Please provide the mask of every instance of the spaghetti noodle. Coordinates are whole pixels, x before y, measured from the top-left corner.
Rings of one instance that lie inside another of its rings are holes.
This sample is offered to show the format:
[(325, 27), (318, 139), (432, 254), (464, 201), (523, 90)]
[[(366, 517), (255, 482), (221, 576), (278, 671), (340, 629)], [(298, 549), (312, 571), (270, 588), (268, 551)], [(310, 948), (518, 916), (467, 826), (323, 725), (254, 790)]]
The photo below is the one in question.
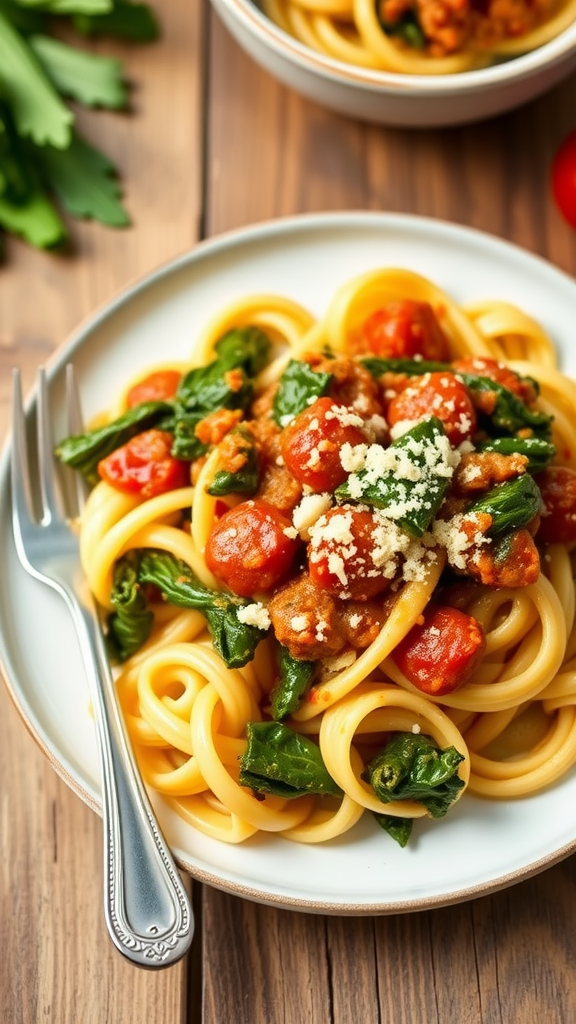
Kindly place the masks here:
[(482, 5), (473, 2), (455, 3), (448, 0), (263, 0), (263, 9), (273, 22), (310, 49), (341, 62), (374, 70), (413, 75), (444, 75), (475, 69), (534, 50), (557, 36), (576, 19), (576, 4), (571, 0), (559, 4), (547, 0), (534, 4), (496, 0)]
[(553, 783), (576, 763), (576, 646), (573, 550), (576, 539), (576, 472), (570, 468), (576, 446), (576, 385), (559, 371), (549, 337), (526, 313), (503, 301), (459, 306), (432, 282), (407, 270), (387, 269), (364, 274), (340, 287), (320, 321), (294, 302), (272, 295), (252, 295), (225, 308), (196, 339), (194, 367), (165, 363), (129, 380), (110, 413), (86, 434), (61, 442), (58, 455), (93, 483), (81, 524), (81, 557), (90, 588), (108, 617), (108, 639), (119, 661), (117, 690), (144, 779), (193, 826), (218, 839), (237, 844), (262, 830), (304, 843), (324, 842), (349, 830), (367, 810), (403, 845), (416, 818), (441, 817), (466, 791), (490, 799), (521, 797)]

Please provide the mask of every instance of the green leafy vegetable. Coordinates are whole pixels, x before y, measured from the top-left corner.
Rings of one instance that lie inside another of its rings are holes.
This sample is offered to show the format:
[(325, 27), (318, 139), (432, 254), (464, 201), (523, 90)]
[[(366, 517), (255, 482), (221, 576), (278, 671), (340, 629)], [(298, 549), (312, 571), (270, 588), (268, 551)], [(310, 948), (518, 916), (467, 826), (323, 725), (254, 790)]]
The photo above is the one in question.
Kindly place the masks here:
[(230, 431), (230, 437), (237, 439), (236, 450), (239, 456), (243, 456), (245, 461), (241, 468), (233, 472), (225, 470), (217, 470), (210, 485), (207, 489), (212, 496), (221, 496), (229, 494), (254, 494), (258, 488), (259, 478), (259, 468), (258, 449), (254, 438), (250, 432), (241, 426)]
[(400, 38), (409, 46), (416, 49), (422, 49), (426, 44), (426, 38), (418, 20), (413, 10), (409, 10), (402, 15), (398, 20), (392, 23), (379, 19), (382, 27), (386, 35), (397, 36)]
[(520, 454), (525, 456), (529, 459), (526, 468), (529, 473), (537, 473), (544, 469), (552, 460), (556, 453), (556, 448), (552, 443), (537, 437), (533, 436), (524, 438), (514, 437), (500, 437), (481, 442), (475, 447), (477, 451), (495, 452), (504, 455)]
[(420, 537), (430, 525), (442, 502), (452, 475), (441, 463), (440, 438), (446, 442), (443, 425), (437, 417), (431, 417), (419, 423), (399, 437), (386, 451), (388, 456), (397, 455), (398, 462), (407, 460), (414, 469), (413, 477), (408, 480), (405, 470), (400, 474), (395, 467), (380, 471), (371, 467), (360, 470), (337, 488), (335, 494), (339, 502), (357, 500), (379, 508), (392, 515), (392, 509), (401, 510), (393, 515), (401, 527), (413, 536)]
[(231, 330), (215, 344), (216, 358), (205, 366), (193, 368), (181, 381), (174, 403), (174, 442), (172, 454), (179, 459), (195, 459), (206, 451), (206, 447), (196, 435), (195, 430), (200, 420), (217, 409), (246, 409), (252, 399), (254, 390), (253, 379), (266, 362), (270, 349), (270, 340), (260, 329), (250, 326)]
[(333, 376), (328, 373), (315, 371), (305, 362), (290, 360), (280, 380), (279, 387), (275, 395), (273, 405), (273, 417), (278, 424), (283, 427), (295, 416), (310, 404), (314, 400), (326, 394)]
[(303, 698), (311, 687), (316, 671), (317, 666), (315, 662), (294, 659), (286, 647), (279, 643), (277, 654), (279, 677), (271, 693), (270, 701), (272, 717), (276, 720), (281, 720), (297, 710)]
[(0, 229), (19, 235), (37, 248), (52, 248), (66, 241), (68, 234), (59, 212), (59, 205), (75, 217), (91, 217), (117, 229), (130, 222), (120, 199), (120, 189), (113, 164), (74, 131), (74, 113), (64, 100), (69, 98), (89, 107), (126, 108), (128, 94), (119, 60), (83, 51), (58, 37), (58, 19), (77, 21), (87, 33), (103, 31), (140, 41), (150, 40), (158, 35), (154, 17), (148, 6), (119, 0), (0, 0)]
[(362, 776), (373, 788), (379, 800), (385, 803), (403, 800), (414, 800), (422, 803), (431, 817), (438, 818), (444, 816), (464, 785), (458, 774), (458, 767), (465, 758), (452, 746), (443, 750), (427, 735), (410, 733), (395, 733), (383, 749), (367, 766)]
[(340, 796), (341, 791), (328, 772), (323, 762), (318, 745), (308, 738), (295, 732), (279, 722), (247, 723), (248, 747), (240, 759), (240, 784), (261, 793), (269, 793), (287, 798), (294, 798), (309, 794)]
[(124, 107), (127, 99), (127, 91), (121, 77), (122, 71), (120, 60), (83, 52), (59, 40), (43, 35), (31, 35), (28, 40), (29, 44), (51, 81), (62, 95), (72, 97), (86, 106), (100, 106), (116, 109)]
[(154, 615), (150, 609), (138, 579), (138, 559), (132, 552), (115, 563), (111, 601), (115, 611), (108, 617), (107, 642), (113, 656), (119, 661), (124, 661), (139, 649), (149, 637), (153, 627)]
[(79, 435), (71, 436), (62, 440), (56, 449), (55, 454), (63, 463), (79, 471), (87, 482), (93, 486), (99, 479), (97, 470), (98, 462), (127, 442), (138, 433), (158, 425), (161, 420), (172, 412), (171, 404), (165, 402), (149, 402), (139, 404), (110, 423)]
[[(490, 378), (468, 373), (457, 372), (457, 376), (473, 393), (492, 392), (495, 397), (495, 407), (491, 413), (482, 417), (487, 420), (489, 432), (497, 435), (502, 433), (514, 435), (521, 430), (528, 430), (541, 439), (550, 441), (552, 417), (529, 407), (515, 394), (502, 384)], [(449, 363), (420, 360), (396, 359), (387, 360), (375, 357), (370, 357), (362, 360), (363, 364), (373, 376), (378, 377), (387, 372), (406, 374), (412, 376), (418, 376), (430, 372), (455, 372)], [(530, 378), (519, 378), (529, 381), (537, 392), (538, 388), (537, 382)]]
[(73, 114), (64, 104), (26, 41), (14, 27), (4, 12), (0, 11), (0, 84), (4, 98), (9, 104), (18, 134), (32, 139), (40, 145), (47, 143), (57, 147), (65, 148), (70, 143)]
[(73, 15), (73, 25), (77, 32), (87, 37), (108, 35), (140, 43), (150, 42), (157, 38), (158, 32), (157, 23), (152, 11), (147, 5), (138, 3), (130, 3), (125, 0), (115, 0), (114, 6), (109, 10), (101, 14), (78, 13)]
[(472, 392), (491, 392), (495, 394), (496, 400), (494, 410), (487, 417), (495, 433), (503, 433), (515, 434), (520, 430), (531, 430), (535, 436), (545, 440), (550, 440), (552, 417), (546, 414), (530, 408), (516, 395), (503, 385), (488, 378), (462, 373), (457, 375)]
[(539, 488), (529, 474), (524, 474), (504, 483), (499, 484), (483, 495), (466, 510), (466, 515), (477, 513), (488, 513), (492, 518), (492, 523), (486, 535), (494, 538), (501, 537), (525, 526), (544, 508)]
[(402, 848), (406, 847), (412, 833), (414, 819), (409, 818), (397, 817), (390, 815), (380, 814), (374, 811), (374, 816), (380, 827), (390, 835)]
[(216, 649), (228, 667), (241, 667), (252, 660), (256, 647), (264, 635), (263, 631), (239, 620), (238, 610), (247, 606), (250, 602), (230, 594), (214, 591), (204, 586), (195, 576), (188, 565), (167, 552), (147, 549), (139, 553), (138, 581), (153, 584), (160, 589), (165, 600), (178, 607), (197, 609), (204, 615)]
[(120, 188), (116, 178), (113, 165), (98, 150), (91, 146), (74, 133), (68, 149), (64, 151), (47, 146), (42, 149), (39, 159), (45, 178), (64, 207), (75, 217), (92, 217), (109, 226), (118, 227), (126, 226), (129, 222), (128, 216), (120, 201)]

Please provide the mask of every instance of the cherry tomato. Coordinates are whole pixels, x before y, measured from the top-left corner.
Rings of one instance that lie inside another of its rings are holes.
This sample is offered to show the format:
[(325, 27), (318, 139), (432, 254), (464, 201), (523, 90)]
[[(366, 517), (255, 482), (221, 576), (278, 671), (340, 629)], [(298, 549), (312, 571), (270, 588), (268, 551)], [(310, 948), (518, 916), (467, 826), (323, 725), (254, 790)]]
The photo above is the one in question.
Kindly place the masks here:
[(406, 421), (416, 422), (433, 415), (441, 420), (451, 444), (457, 446), (466, 440), (470, 440), (476, 432), (477, 420), (476, 413), (468, 389), (449, 372), (436, 372), (426, 374), (414, 380), (391, 401), (387, 415), (389, 426)]
[(576, 228), (576, 131), (569, 134), (564, 140), (557, 151), (552, 162), (551, 171), (551, 182), (554, 199), (562, 215), (571, 226)]
[(378, 523), (372, 512), (349, 504), (329, 509), (317, 522), (311, 530), (311, 541), (308, 547), (309, 569), (310, 577), (317, 585), (335, 596), (357, 600), (366, 600), (382, 592), (389, 586), (397, 565), (397, 557), (392, 555), (385, 569), (375, 563), (375, 553), (378, 547), (377, 533)]
[(392, 658), (405, 677), (422, 692), (434, 696), (440, 696), (454, 691), (465, 683), (484, 653), (486, 644), (484, 632), (479, 622), (473, 617), (455, 608), (447, 606), (427, 607), (424, 617), (424, 622), (413, 627), (392, 653)]
[(430, 360), (447, 360), (449, 356), (448, 342), (436, 317), (429, 303), (406, 299), (389, 303), (381, 309), (375, 311), (365, 322), (363, 328), (364, 338), (370, 351), (383, 358), (412, 358), (417, 355)]
[(454, 373), (466, 373), (486, 378), (502, 385), (525, 401), (535, 400), (536, 393), (532, 384), (528, 381), (523, 379), (514, 371), (503, 363), (491, 358), (468, 356), (452, 362), (452, 369)]
[(173, 397), (176, 393), (182, 376), (177, 370), (166, 370), (153, 372), (134, 385), (128, 392), (126, 400), (128, 409), (145, 402), (160, 401)]
[(175, 459), (170, 453), (173, 438), (171, 434), (157, 429), (151, 429), (136, 436), (98, 463), (98, 472), (101, 478), (120, 491), (139, 494), (144, 498), (149, 498), (167, 491), (186, 486), (190, 480), (190, 463)]
[(261, 500), (253, 499), (239, 504), (222, 515), (213, 527), (209, 535), (205, 551), (206, 564), (212, 573), (234, 592), (242, 596), (249, 597), (260, 591), (270, 590), (285, 577), (291, 567), (299, 547), (299, 540), (291, 537), (285, 532), (292, 527), (291, 521), (276, 508)]
[(330, 397), (322, 397), (298, 414), (283, 430), (280, 441), (282, 456), (287, 467), (296, 480), (307, 485), (317, 492), (332, 491), (346, 479), (347, 474), (340, 461), (340, 451), (345, 442), (353, 446), (367, 443), (367, 437), (361, 426), (362, 419), (350, 410), (336, 404)]
[(545, 507), (536, 536), (536, 542), (547, 544), (557, 543), (566, 544), (576, 541), (576, 471), (567, 467), (551, 466), (535, 477)]

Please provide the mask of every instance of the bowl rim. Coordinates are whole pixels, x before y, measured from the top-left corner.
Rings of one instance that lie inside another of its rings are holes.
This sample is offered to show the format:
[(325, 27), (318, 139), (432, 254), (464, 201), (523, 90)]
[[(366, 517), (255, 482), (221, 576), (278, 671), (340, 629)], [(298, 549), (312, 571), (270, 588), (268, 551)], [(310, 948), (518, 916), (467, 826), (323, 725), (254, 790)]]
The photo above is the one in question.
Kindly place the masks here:
[(456, 73), (430, 76), (381, 71), (351, 65), (310, 49), (276, 25), (261, 11), (256, 0), (212, 0), (213, 5), (241, 24), (249, 33), (278, 56), (305, 70), (340, 85), (346, 84), (378, 93), (410, 93), (421, 96), (442, 95), (480, 90), (530, 78), (543, 69), (549, 69), (572, 55), (576, 62), (576, 19), (553, 39), (533, 50), (507, 61), (484, 68)]

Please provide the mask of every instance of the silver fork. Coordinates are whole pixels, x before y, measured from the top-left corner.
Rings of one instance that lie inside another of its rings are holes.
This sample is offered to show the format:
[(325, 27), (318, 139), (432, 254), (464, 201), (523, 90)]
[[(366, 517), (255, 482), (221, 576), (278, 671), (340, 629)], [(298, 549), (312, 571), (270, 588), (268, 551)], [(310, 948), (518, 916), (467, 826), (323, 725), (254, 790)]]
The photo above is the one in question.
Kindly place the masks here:
[[(104, 904), (108, 932), (119, 951), (134, 964), (150, 968), (166, 967), (181, 958), (190, 947), (194, 926), (192, 911), (181, 878), (159, 828), (138, 771), (117, 702), (96, 606), (86, 593), (80, 566), (78, 539), (70, 527), (65, 510), (66, 499), (54, 458), (46, 372), (39, 370), (36, 408), (37, 428), (37, 480), (33, 479), (32, 462), (29, 458), (19, 370), (14, 370), (11, 479), (14, 539), (19, 559), (28, 573), (54, 589), (65, 600), (75, 626), (86, 671), (95, 718), (101, 768), (104, 853)], [(67, 367), (68, 434), (80, 432), (79, 405), (71, 366)], [(34, 507), (39, 507), (40, 515), (36, 517)]]

